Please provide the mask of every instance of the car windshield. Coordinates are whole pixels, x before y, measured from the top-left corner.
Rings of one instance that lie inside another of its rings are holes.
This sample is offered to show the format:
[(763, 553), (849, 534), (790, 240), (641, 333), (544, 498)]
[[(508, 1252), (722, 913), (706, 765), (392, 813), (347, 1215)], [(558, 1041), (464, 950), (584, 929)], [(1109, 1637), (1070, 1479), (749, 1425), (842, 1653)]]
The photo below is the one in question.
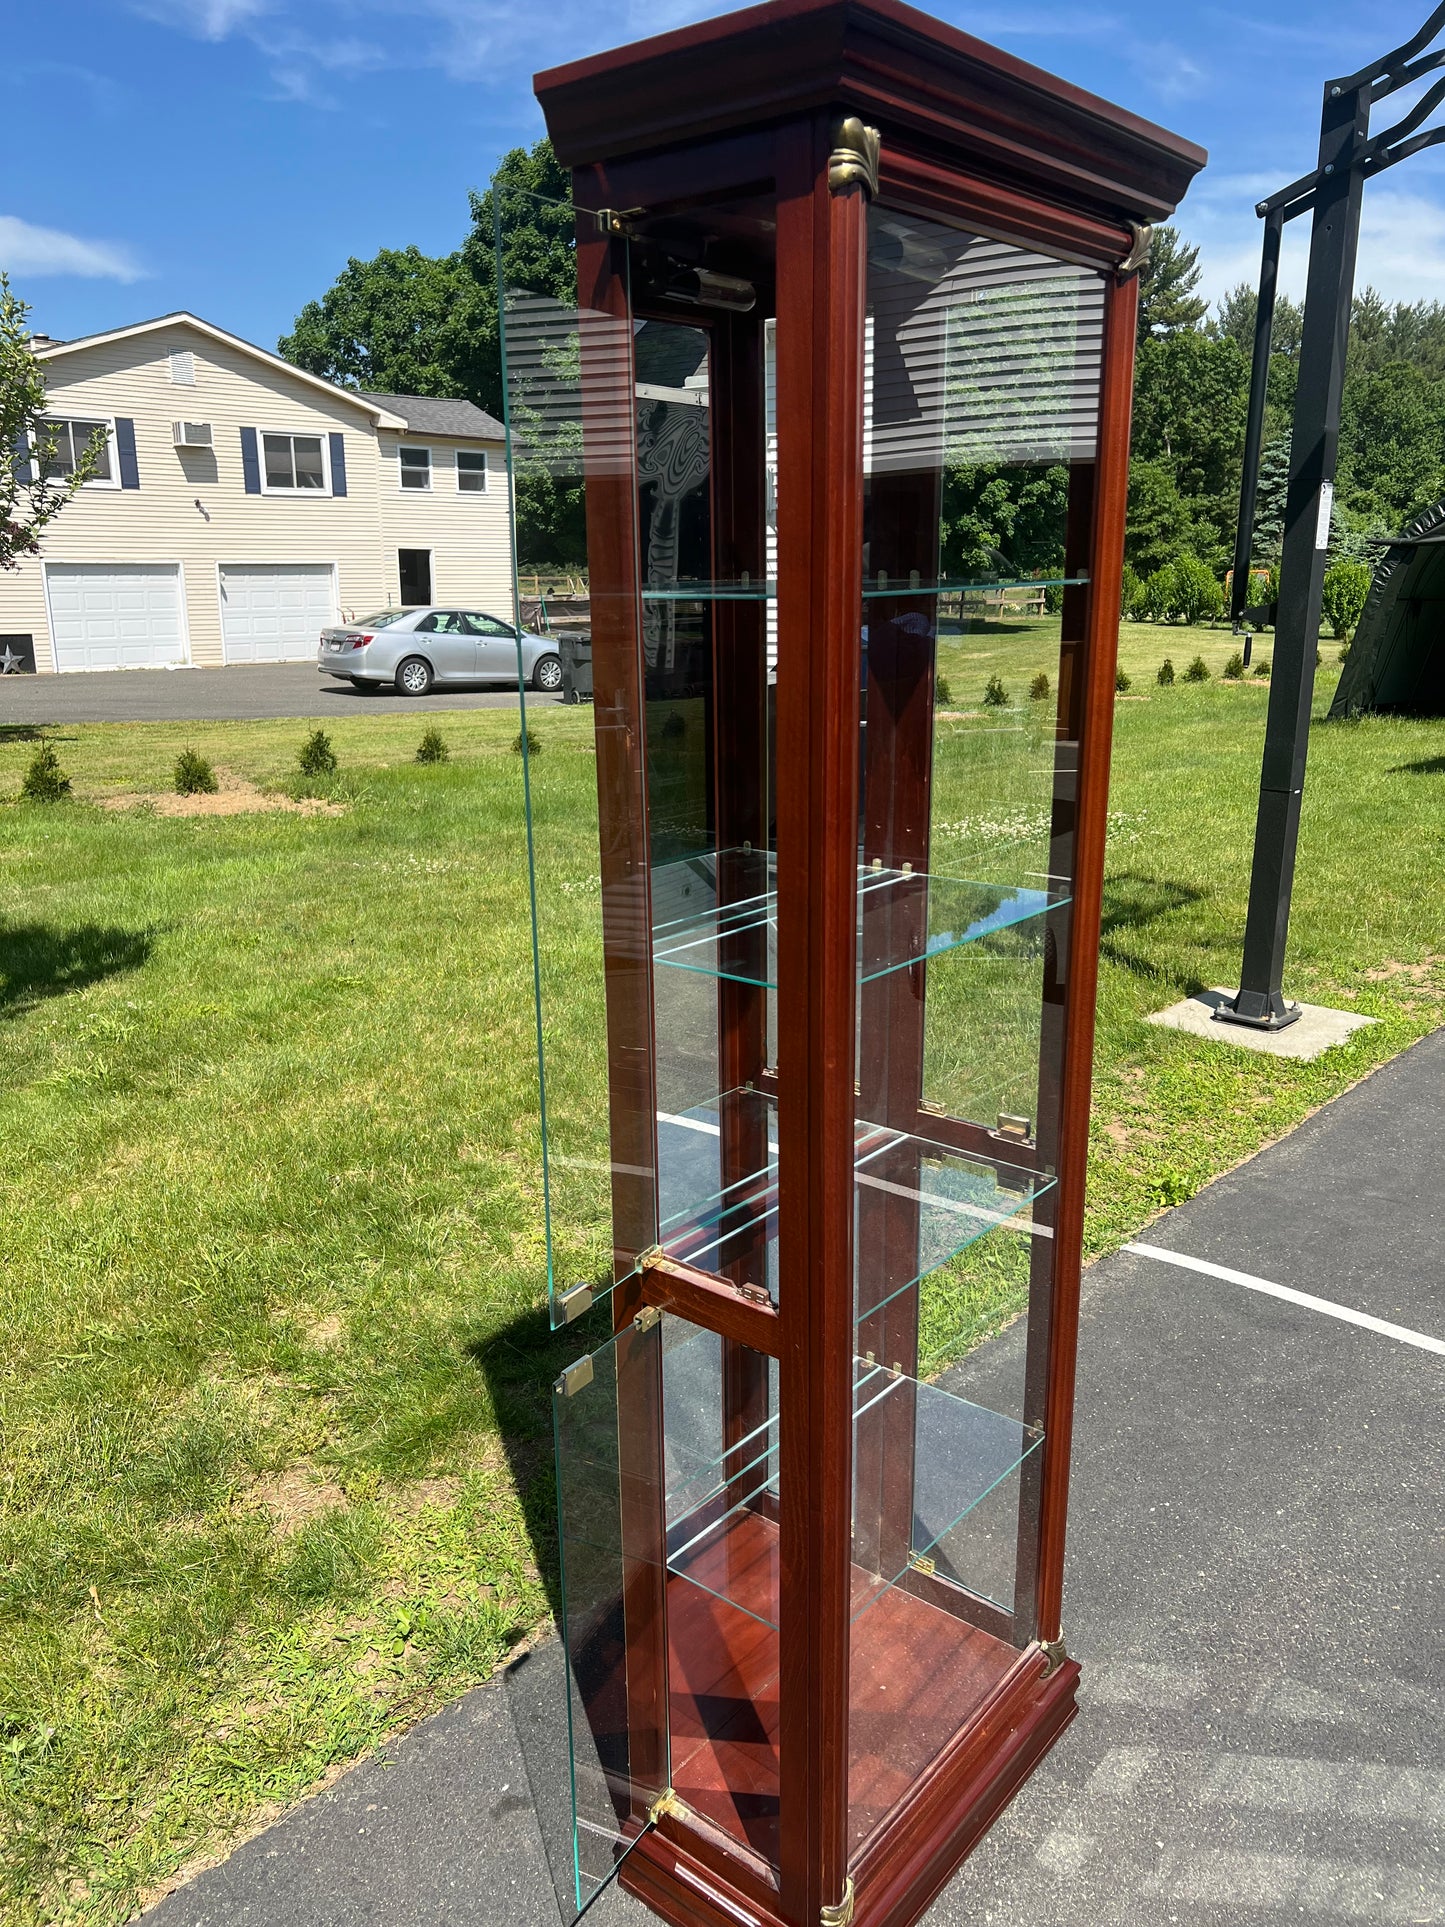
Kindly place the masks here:
[(359, 626), (370, 628), (381, 628), (394, 623), (408, 612), (400, 609), (388, 609), (359, 619)]

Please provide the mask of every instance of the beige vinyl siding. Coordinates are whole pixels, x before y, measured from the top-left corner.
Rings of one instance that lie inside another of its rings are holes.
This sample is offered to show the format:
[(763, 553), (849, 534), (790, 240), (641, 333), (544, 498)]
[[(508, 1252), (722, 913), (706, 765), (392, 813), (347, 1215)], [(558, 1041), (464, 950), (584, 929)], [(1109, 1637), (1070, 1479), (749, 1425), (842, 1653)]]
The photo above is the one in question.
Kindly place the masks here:
[[(140, 488), (81, 490), (43, 538), (42, 554), (0, 578), (0, 633), (33, 633), (38, 669), (54, 667), (42, 572), (42, 562), (180, 564), (184, 583), (186, 627), (193, 664), (222, 662), (218, 568), (224, 564), (303, 563), (335, 567), (342, 615), (360, 615), (383, 606), (395, 595), (395, 541), (382, 535), (377, 431), (368, 412), (181, 323), (97, 345), (44, 364), (54, 414), (94, 418), (130, 417), (134, 423)], [(240, 428), (344, 436), (348, 494), (248, 495), (244, 488)], [(179, 450), (173, 446), (171, 423), (178, 419), (211, 422), (214, 450)], [(170, 353), (189, 349), (194, 356), (195, 385), (170, 382)]]
[[(388, 572), (387, 597), (399, 596), (397, 553), (401, 548), (429, 549), (432, 554), (432, 594), (439, 604), (477, 608), (506, 620), (513, 609), (505, 452), (502, 442), (489, 443), (384, 430), (379, 432), (380, 506)], [(403, 446), (431, 449), (431, 487), (429, 491), (401, 488), (399, 450)], [(487, 488), (480, 492), (464, 492), (457, 487), (457, 449), (485, 449), (488, 459)]]

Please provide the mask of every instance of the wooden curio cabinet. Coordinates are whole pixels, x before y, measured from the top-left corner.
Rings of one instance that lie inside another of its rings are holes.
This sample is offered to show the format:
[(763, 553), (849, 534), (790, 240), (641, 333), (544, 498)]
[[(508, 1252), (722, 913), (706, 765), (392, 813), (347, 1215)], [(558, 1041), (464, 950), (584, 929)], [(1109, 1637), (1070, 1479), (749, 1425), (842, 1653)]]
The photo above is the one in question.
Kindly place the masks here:
[(534, 1785), (568, 1919), (615, 1879), (672, 1923), (904, 1926), (916, 1920), (1073, 1715), (1079, 1667), (1059, 1639), (1085, 1167), (1139, 261), (1204, 157), (1186, 142), (891, 0), (781, 0), (540, 75), (536, 88), (573, 192), (568, 205), (499, 196), (496, 232), (520, 583), (586, 540), (588, 625), (565, 643), (569, 690), (592, 689), (527, 759), (553, 1324), (574, 1326), (577, 1358), (555, 1386), (565, 1699), (546, 1709), (559, 1764)]

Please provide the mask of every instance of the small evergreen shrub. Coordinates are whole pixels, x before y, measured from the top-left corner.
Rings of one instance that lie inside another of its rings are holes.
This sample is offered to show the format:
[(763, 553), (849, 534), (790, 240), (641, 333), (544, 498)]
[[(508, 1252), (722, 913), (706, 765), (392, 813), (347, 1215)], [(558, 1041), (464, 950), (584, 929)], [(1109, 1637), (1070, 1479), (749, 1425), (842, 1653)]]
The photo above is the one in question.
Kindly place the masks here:
[(337, 771), (338, 762), (330, 740), (325, 732), (318, 728), (307, 739), (299, 753), (298, 764), (302, 775), (311, 778), (332, 775)]
[(173, 774), (173, 785), (177, 793), (183, 795), (202, 793), (213, 794), (218, 791), (218, 782), (212, 764), (189, 746), (178, 755)]
[(944, 707), (951, 706), (952, 701), (951, 688), (947, 678), (938, 674), (935, 678), (935, 700), (937, 705)]
[(1218, 616), (1224, 611), (1223, 588), (1206, 564), (1193, 555), (1186, 554), (1177, 558), (1170, 568), (1174, 612), (1191, 627)]
[(49, 743), (42, 741), (36, 749), (22, 781), (22, 793), (32, 801), (53, 802), (62, 800), (71, 793), (71, 782), (62, 770), (54, 750)]
[(425, 731), (416, 754), (416, 762), (423, 764), (436, 764), (449, 760), (449, 751), (446, 743), (439, 730), (433, 726)]
[[(540, 753), (543, 746), (542, 741), (535, 731), (529, 727), (525, 730), (525, 753), (530, 757)], [(524, 753), (524, 733), (519, 732), (512, 745), (513, 753), (520, 755)]]
[(1136, 570), (1128, 562), (1123, 566), (1121, 589), (1121, 620), (1135, 622), (1143, 619), (1146, 612), (1143, 605), (1143, 593), (1144, 585)]
[(1149, 575), (1142, 584), (1139, 595), (1139, 612), (1144, 618), (1155, 621), (1171, 621), (1177, 613), (1173, 572), (1171, 567), (1162, 567)]
[(1236, 651), (1228, 659), (1221, 673), (1224, 680), (1241, 680), (1246, 672), (1242, 653)]
[(1184, 681), (1192, 683), (1201, 683), (1210, 679), (1210, 672), (1201, 655), (1196, 655), (1189, 665), (1184, 673)]
[(1132, 685), (1132, 679), (1122, 666), (1117, 666), (1116, 671), (1115, 689), (1117, 694), (1128, 691)]
[(1350, 649), (1350, 642), (1345, 642), (1340, 648), (1338, 652), (1338, 660), (1342, 665), (1348, 660)]
[(1049, 584), (1044, 591), (1044, 603), (1046, 613), (1056, 615), (1062, 613), (1064, 598), (1064, 587), (1059, 584)]
[(1157, 672), (1156, 681), (1161, 686), (1172, 686), (1175, 680), (1175, 670), (1171, 659), (1166, 657), (1161, 664)]
[(995, 674), (988, 679), (982, 699), (985, 706), (994, 707), (1005, 707), (1008, 702), (1008, 693), (999, 676)]
[(1323, 580), (1322, 613), (1329, 620), (1335, 640), (1343, 640), (1353, 633), (1363, 611), (1371, 580), (1371, 570), (1362, 562), (1340, 561), (1327, 569)]
[(1041, 671), (1033, 677), (1029, 687), (1029, 698), (1034, 701), (1046, 700), (1051, 695), (1051, 684), (1047, 673)]
[(1256, 678), (1268, 680), (1270, 676), (1271, 668), (1269, 659), (1264, 659), (1255, 665), (1253, 673)]

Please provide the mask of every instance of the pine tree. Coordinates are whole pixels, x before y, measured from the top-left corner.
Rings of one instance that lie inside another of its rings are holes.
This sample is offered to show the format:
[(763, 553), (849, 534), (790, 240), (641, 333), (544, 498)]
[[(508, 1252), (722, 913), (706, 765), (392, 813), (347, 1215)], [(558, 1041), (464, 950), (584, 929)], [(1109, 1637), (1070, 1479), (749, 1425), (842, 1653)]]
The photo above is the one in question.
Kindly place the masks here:
[(1198, 263), (1199, 247), (1185, 245), (1172, 225), (1164, 224), (1155, 229), (1150, 256), (1139, 277), (1139, 330), (1141, 337), (1199, 327), (1208, 312), (1208, 302), (1194, 293), (1201, 275)]

